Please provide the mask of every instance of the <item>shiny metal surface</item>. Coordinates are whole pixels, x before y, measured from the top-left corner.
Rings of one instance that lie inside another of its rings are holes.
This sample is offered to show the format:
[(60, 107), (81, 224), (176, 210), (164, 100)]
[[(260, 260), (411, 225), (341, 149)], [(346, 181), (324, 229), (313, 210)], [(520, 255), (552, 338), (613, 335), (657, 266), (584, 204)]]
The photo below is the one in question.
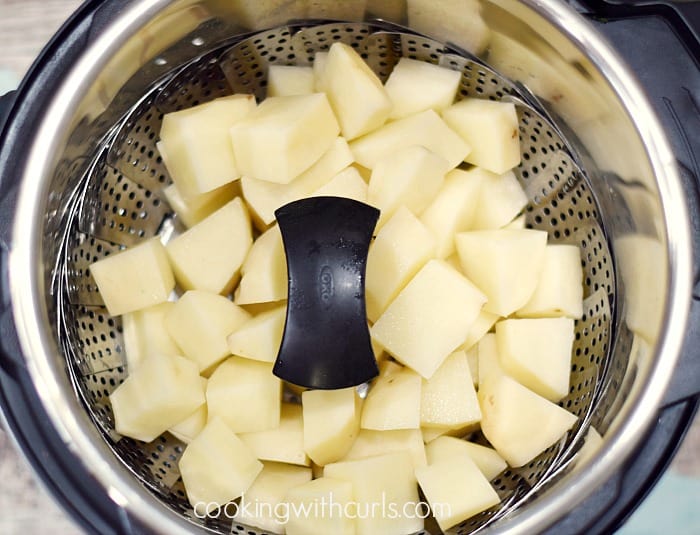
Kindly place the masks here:
[[(61, 328), (79, 329), (83, 321), (99, 321), (98, 301), (84, 302), (79, 289), (90, 283), (76, 271), (70, 301), (90, 306), (70, 319), (58, 313), (63, 288), (57, 275), (61, 238), (71, 231), (78, 196), (85, 194), (79, 180), (88, 170), (97, 147), (107, 139), (155, 119), (124, 115), (144, 103), (144, 96), (162, 76), (231, 37), (305, 18), (335, 18), (358, 21), (377, 16), (456, 44), (539, 97), (544, 118), (551, 116), (578, 158), (588, 177), (607, 234), (594, 236), (579, 229), (590, 248), (589, 266), (597, 267), (603, 245), (612, 249), (618, 286), (602, 290), (617, 297), (617, 307), (607, 312), (615, 321), (603, 377), (596, 383), (594, 412), (589, 416), (605, 435), (603, 448), (581, 467), (565, 469), (559, 478), (487, 529), (524, 533), (538, 532), (574, 507), (621, 463), (653, 421), (682, 342), (690, 295), (690, 242), (687, 216), (673, 157), (657, 121), (632, 76), (587, 23), (558, 0), (436, 2), (425, 0), (368, 3), (355, 0), (336, 2), (293, 2), (289, 0), (206, 2), (133, 1), (84, 53), (59, 90), (37, 133), (25, 172), (17, 215), (10, 270), (15, 318), (30, 372), (61, 437), (126, 510), (156, 530), (170, 533), (185, 532), (193, 526), (158, 501), (158, 488), (145, 488), (115, 456), (99, 429), (109, 437), (108, 415), (96, 426), (86, 411), (92, 390), (86, 387), (84, 403), (73, 392), (80, 387), (67, 371), (66, 358), (88, 363), (74, 347), (57, 346)], [(147, 143), (146, 138), (124, 135), (107, 157), (108, 164), (149, 192), (168, 179), (150, 159), (139, 156), (134, 143)], [(195, 103), (181, 87), (170, 85), (170, 92), (161, 92), (161, 111)], [(98, 243), (74, 234), (73, 250), (95, 254)], [(113, 354), (94, 365), (108, 369), (118, 369), (119, 356)], [(214, 75), (202, 93), (217, 86), (221, 79)], [(609, 302), (606, 298), (591, 301), (592, 310)], [(119, 242), (112, 233), (95, 235)], [(184, 70), (172, 80), (188, 80)], [(103, 386), (95, 384), (95, 396), (99, 397)], [(94, 232), (90, 225), (82, 224), (80, 230)], [(528, 217), (535, 222), (535, 208)], [(75, 331), (75, 340), (85, 336)]]

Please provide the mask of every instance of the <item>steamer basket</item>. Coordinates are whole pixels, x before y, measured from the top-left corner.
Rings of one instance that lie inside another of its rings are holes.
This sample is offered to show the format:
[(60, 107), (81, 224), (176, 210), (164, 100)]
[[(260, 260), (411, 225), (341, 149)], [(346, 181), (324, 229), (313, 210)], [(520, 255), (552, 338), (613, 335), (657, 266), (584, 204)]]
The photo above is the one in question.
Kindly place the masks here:
[[(171, 181), (156, 146), (163, 114), (237, 92), (253, 93), (264, 99), (268, 65), (310, 65), (315, 54), (339, 40), (355, 48), (384, 82), (401, 56), (449, 67), (463, 74), (458, 96), (514, 102), (518, 114), (522, 162), (515, 172), (530, 200), (525, 212), (527, 226), (548, 231), (550, 243), (571, 243), (581, 248), (584, 277), (584, 316), (576, 322), (569, 395), (559, 403), (580, 418), (567, 436), (522, 468), (506, 470), (492, 481), (503, 502), (450, 531), (461, 534), (503, 529), (527, 533), (553, 523), (601, 483), (641, 439), (654, 418), (680, 350), (689, 305), (691, 249), (687, 215), (673, 159), (659, 125), (631, 77), (592, 29), (560, 3), (499, 1), (465, 3), (469, 8), (459, 20), (446, 19), (445, 5), (431, 2), (388, 3), (342, 2), (127, 2), (80, 56), (44, 113), (23, 172), (9, 265), (14, 322), (29, 374), (57, 433), (129, 518), (153, 530), (170, 533), (199, 529), (215, 533), (263, 534), (226, 517), (199, 519), (189, 505), (176, 465), (185, 445), (167, 433), (148, 445), (116, 434), (108, 395), (128, 376), (120, 319), (108, 315), (88, 268), (92, 262), (156, 235), (166, 241), (182, 230), (161, 192)], [(606, 436), (601, 449), (584, 460), (577, 456), (590, 426)], [(425, 533), (440, 533), (437, 527), (427, 523)], [(441, 33), (429, 22), (439, 17)]]

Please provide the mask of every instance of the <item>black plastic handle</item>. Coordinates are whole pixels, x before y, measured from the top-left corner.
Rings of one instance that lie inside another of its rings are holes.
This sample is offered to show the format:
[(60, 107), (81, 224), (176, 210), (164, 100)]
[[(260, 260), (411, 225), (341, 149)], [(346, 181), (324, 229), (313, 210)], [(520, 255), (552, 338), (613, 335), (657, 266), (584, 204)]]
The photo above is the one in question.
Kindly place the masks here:
[(354, 200), (335, 197), (315, 197), (293, 202), (282, 207), (275, 212), (280, 228), (287, 258), (289, 290), (285, 331), (273, 372), (279, 377), (294, 384), (315, 389), (339, 389), (358, 385), (370, 380), (378, 374), (377, 364), (371, 346), (366, 314), (364, 289), (367, 254), (379, 213), (378, 209)]

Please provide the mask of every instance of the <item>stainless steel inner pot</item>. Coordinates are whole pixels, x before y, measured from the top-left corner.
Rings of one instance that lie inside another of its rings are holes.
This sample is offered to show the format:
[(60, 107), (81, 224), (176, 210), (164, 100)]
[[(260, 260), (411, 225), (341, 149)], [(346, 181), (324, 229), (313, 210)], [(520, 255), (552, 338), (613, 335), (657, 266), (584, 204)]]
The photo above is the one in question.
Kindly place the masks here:
[[(455, 533), (509, 529), (513, 533), (533, 533), (553, 524), (607, 479), (643, 437), (655, 417), (681, 348), (691, 293), (691, 243), (685, 206), (673, 156), (660, 126), (633, 77), (611, 49), (580, 16), (558, 0), (391, 1), (175, 1), (127, 1), (69, 71), (37, 128), (21, 184), (9, 265), (10, 287), (16, 327), (34, 384), (59, 435), (120, 506), (153, 530), (174, 534), (200, 528), (225, 533), (258, 533), (226, 520), (201, 521), (192, 514), (176, 471), (183, 445), (168, 435), (147, 446), (115, 434), (107, 396), (127, 375), (119, 319), (108, 317), (87, 269), (92, 261), (156, 233), (167, 239), (179, 226), (159, 191), (171, 181), (155, 147), (162, 114), (235, 92), (252, 92), (263, 98), (268, 64), (306, 64), (337, 39), (355, 46), (384, 80), (401, 55), (437, 63), (463, 72), (460, 95), (513, 100), (518, 110), (523, 161), (516, 173), (531, 201), (525, 213), (529, 226), (548, 230), (552, 241), (580, 245), (585, 275), (585, 317), (577, 323), (570, 395), (561, 403), (581, 417), (579, 425), (559, 443), (522, 469), (506, 471), (493, 482), (503, 498), (502, 506), (463, 523)], [(605, 436), (601, 447), (584, 461), (576, 456), (591, 425)]]

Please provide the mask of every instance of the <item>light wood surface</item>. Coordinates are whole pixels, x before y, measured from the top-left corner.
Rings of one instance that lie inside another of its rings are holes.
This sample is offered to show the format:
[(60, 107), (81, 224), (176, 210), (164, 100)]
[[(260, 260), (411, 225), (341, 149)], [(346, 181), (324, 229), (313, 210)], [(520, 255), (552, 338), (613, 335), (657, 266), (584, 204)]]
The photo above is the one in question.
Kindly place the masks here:
[(81, 0), (0, 0), (0, 67), (8, 69), (21, 77), (44, 45), (73, 11), (81, 4)]

